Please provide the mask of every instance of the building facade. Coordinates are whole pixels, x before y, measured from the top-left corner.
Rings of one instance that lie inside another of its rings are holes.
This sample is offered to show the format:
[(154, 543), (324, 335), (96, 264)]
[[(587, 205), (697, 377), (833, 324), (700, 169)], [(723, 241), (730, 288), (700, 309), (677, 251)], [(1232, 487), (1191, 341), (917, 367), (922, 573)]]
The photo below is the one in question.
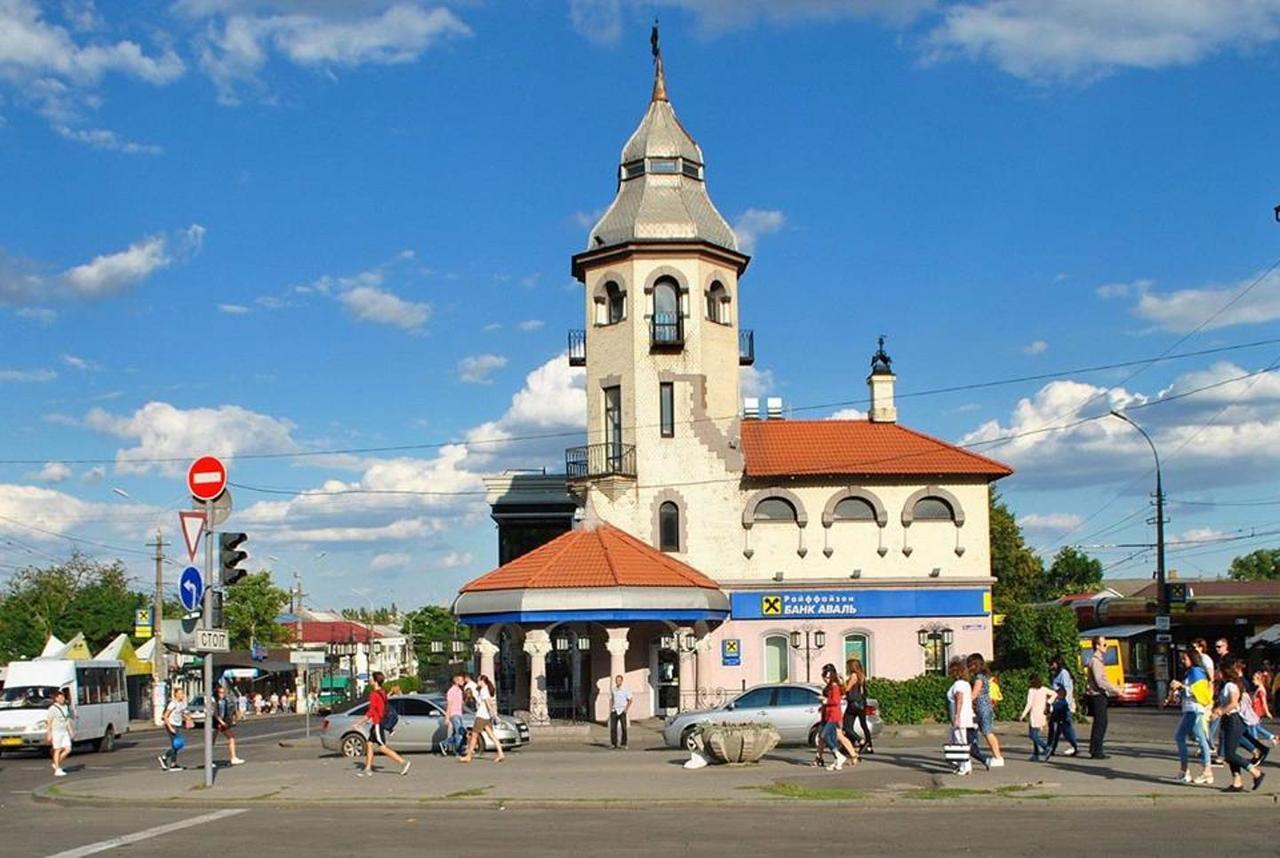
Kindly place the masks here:
[[(610, 677), (623, 674), (641, 715), (658, 715), (713, 703), (761, 682), (817, 680), (822, 664), (860, 657), (872, 675), (899, 679), (942, 669), (950, 653), (991, 652), (988, 484), (1012, 472), (1006, 466), (899, 425), (894, 400), (895, 375), (882, 341), (866, 376), (871, 406), (865, 420), (784, 420), (780, 401), (741, 399), (740, 372), (754, 361), (755, 333), (740, 326), (747, 257), (707, 192), (704, 154), (675, 116), (658, 55), (652, 97), (641, 123), (621, 151), (615, 200), (588, 235), (588, 249), (572, 257), (572, 273), (583, 284), (585, 329), (570, 333), (569, 362), (586, 368), (587, 444), (567, 450), (565, 476), (491, 478), (488, 495), (503, 534), (499, 568), (463, 586), (454, 608), (462, 621), (477, 627), (481, 671), (496, 677), (510, 708), (528, 708), (533, 717), (604, 717)], [(522, 535), (521, 516), (543, 529)]]

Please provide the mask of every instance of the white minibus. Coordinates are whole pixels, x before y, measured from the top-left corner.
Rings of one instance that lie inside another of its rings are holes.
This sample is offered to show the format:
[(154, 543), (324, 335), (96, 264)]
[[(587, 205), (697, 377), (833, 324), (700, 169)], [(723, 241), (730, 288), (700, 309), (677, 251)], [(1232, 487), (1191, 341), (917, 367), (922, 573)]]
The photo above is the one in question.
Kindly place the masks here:
[(46, 715), (56, 689), (68, 689), (76, 742), (92, 742), (96, 750), (109, 751), (114, 749), (116, 737), (129, 731), (127, 688), (123, 663), (117, 660), (83, 661), (38, 658), (30, 661), (11, 662), (8, 666), (5, 685), (0, 692), (0, 751), (46, 746)]

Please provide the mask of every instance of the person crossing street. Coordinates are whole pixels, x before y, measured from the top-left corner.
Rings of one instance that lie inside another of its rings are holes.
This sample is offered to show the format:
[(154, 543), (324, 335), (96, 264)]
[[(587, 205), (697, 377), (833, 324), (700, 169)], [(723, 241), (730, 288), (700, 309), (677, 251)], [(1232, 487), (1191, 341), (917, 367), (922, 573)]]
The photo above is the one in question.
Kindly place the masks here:
[(387, 692), (383, 688), (385, 677), (381, 671), (374, 671), (371, 675), (372, 687), (368, 709), (363, 721), (369, 725), (368, 736), (365, 746), (365, 764), (358, 776), (364, 777), (373, 775), (373, 757), (376, 749), (402, 766), (400, 774), (406, 776), (412, 764), (399, 755), (388, 743), (390, 736), (399, 717), (389, 705)]

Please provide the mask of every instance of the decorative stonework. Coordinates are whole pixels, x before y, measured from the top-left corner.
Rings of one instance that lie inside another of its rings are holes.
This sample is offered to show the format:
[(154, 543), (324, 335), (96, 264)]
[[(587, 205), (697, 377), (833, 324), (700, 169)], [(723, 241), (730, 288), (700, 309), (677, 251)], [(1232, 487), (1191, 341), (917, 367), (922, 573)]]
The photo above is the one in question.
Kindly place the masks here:
[(750, 531), (754, 524), (754, 511), (757, 504), (762, 500), (769, 497), (778, 497), (783, 498), (790, 502), (796, 510), (797, 518), (796, 523), (798, 527), (803, 528), (807, 526), (808, 518), (803, 502), (795, 493), (787, 489), (779, 487), (772, 487), (759, 490), (749, 496), (746, 501), (742, 515), (742, 526)]
[(944, 500), (951, 506), (954, 516), (955, 527), (963, 527), (965, 519), (963, 508), (958, 498), (947, 490), (935, 485), (930, 485), (911, 493), (904, 502), (901, 514), (901, 520), (904, 528), (910, 527), (913, 522), (913, 512), (915, 504), (924, 497), (935, 496)]
[(739, 420), (735, 416), (723, 432), (719, 429), (715, 420), (708, 417), (706, 376), (702, 374), (685, 374), (662, 371), (658, 373), (659, 381), (689, 386), (690, 396), (690, 426), (695, 437), (705, 448), (723, 461), (727, 469), (733, 472), (740, 472), (743, 468), (743, 456), (735, 441), (737, 437)]
[(688, 506), (680, 492), (670, 488), (665, 488), (654, 495), (651, 505), (652, 535), (651, 543), (656, 548), (661, 549), (660, 510), (663, 504), (669, 502), (674, 503), (679, 511), (678, 520), (678, 551), (668, 553), (684, 553), (689, 550), (688, 541)]
[(836, 506), (845, 499), (854, 498), (864, 500), (873, 508), (876, 523), (881, 529), (888, 525), (888, 516), (887, 511), (883, 503), (877, 495), (869, 490), (854, 486), (850, 486), (835, 492), (827, 502), (822, 513), (822, 526), (829, 528), (835, 523), (834, 513)]

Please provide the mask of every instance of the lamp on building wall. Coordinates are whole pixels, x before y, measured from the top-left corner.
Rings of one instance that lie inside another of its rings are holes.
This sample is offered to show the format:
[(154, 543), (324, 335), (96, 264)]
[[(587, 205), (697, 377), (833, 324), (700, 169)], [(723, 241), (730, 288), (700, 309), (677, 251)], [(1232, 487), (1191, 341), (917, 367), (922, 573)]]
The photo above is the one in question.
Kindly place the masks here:
[(452, 649), (454, 653), (459, 653), (463, 651), (464, 647), (464, 642), (455, 639), (452, 643)]
[(816, 648), (821, 649), (825, 647), (826, 643), (826, 634), (824, 630), (818, 630), (814, 633), (813, 638), (814, 644)]
[(660, 648), (664, 650), (675, 650), (675, 637), (670, 634), (665, 634), (660, 637)]
[(433, 653), (442, 653), (444, 648), (443, 643), (444, 642), (436, 640), (438, 641), (430, 641), (430, 651)]
[(591, 647), (591, 640), (589, 636), (585, 635), (579, 635), (577, 639), (577, 646), (580, 651), (589, 651)]
[(928, 629), (922, 628), (917, 632), (919, 646), (923, 648), (927, 646), (930, 633)]
[(802, 644), (802, 633), (798, 630), (793, 630), (790, 635), (791, 646), (796, 649), (800, 648)]
[(684, 637), (684, 647), (687, 652), (692, 652), (696, 649), (697, 641), (696, 635), (692, 633), (687, 633)]
[(563, 652), (569, 650), (570, 646), (570, 640), (566, 637), (558, 637), (555, 641), (555, 650)]

